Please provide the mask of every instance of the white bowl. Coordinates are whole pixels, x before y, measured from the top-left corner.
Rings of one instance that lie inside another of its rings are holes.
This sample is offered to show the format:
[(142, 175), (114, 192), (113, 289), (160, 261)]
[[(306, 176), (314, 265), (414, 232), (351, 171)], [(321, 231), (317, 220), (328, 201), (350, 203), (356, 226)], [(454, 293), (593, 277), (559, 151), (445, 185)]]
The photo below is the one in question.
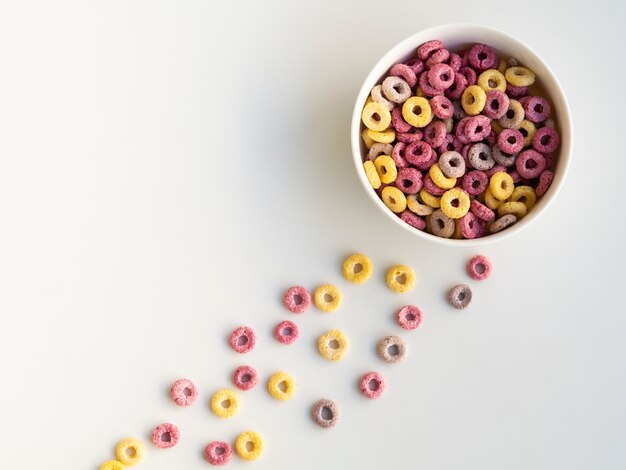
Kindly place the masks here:
[[(540, 216), (556, 196), (567, 174), (572, 151), (572, 127), (570, 111), (562, 89), (557, 79), (549, 68), (536, 53), (516, 38), (495, 29), (473, 24), (449, 24), (434, 27), (421, 31), (400, 42), (388, 51), (376, 64), (366, 78), (357, 96), (351, 124), (351, 143), (353, 156), (359, 178), (368, 195), (381, 211), (405, 229), (424, 239), (454, 246), (473, 246), (491, 243), (505, 238), (521, 231)], [(391, 66), (415, 56), (417, 46), (429, 40), (441, 39), (447, 49), (454, 51), (474, 43), (485, 43), (495, 48), (499, 53), (518, 59), (521, 64), (528, 67), (536, 73), (537, 80), (545, 92), (545, 96), (552, 104), (551, 116), (555, 118), (560, 134), (561, 144), (555, 153), (554, 179), (549, 189), (523, 219), (499, 233), (469, 240), (448, 239), (432, 235), (408, 225), (386, 207), (368, 181), (362, 166), (365, 148), (361, 138), (361, 111), (370, 92), (388, 71)]]

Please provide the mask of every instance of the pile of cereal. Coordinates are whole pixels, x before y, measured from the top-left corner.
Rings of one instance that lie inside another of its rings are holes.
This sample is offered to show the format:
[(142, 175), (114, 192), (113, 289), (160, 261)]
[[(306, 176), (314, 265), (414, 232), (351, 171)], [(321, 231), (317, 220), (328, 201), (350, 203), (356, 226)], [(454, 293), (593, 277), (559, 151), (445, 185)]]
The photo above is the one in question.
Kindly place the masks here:
[(440, 237), (472, 239), (504, 230), (522, 218), (548, 189), (554, 176), (552, 153), (558, 148), (560, 141), (548, 100), (535, 94), (535, 74), (512, 58), (499, 58), (495, 50), (486, 44), (476, 44), (457, 53), (445, 49), (441, 41), (433, 40), (418, 46), (416, 57), (392, 67), (379, 85), (372, 89), (362, 111), (362, 139), (367, 150), (363, 165), (368, 180), (388, 208), (409, 225)]

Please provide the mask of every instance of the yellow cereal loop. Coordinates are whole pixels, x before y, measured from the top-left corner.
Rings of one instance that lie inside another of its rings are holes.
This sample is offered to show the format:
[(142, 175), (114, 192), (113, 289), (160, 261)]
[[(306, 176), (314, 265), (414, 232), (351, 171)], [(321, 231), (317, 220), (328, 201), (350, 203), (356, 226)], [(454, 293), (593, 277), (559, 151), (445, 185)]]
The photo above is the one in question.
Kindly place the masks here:
[(318, 349), (321, 355), (325, 358), (334, 361), (339, 361), (345, 356), (349, 348), (349, 343), (347, 337), (339, 330), (331, 330), (318, 337)]
[(251, 431), (246, 431), (238, 436), (235, 443), (235, 448), (238, 455), (244, 460), (251, 461), (258, 459), (263, 451), (263, 442), (261, 437), (257, 432)]
[(486, 206), (493, 210), (497, 210), (502, 203), (503, 202), (497, 199), (492, 195), (490, 190), (489, 187), (485, 190), (484, 195), (484, 202)]
[(498, 136), (503, 129), (503, 128), (499, 122), (497, 121), (499, 120), (492, 120), (491, 123), (491, 127), (494, 132), (495, 132)]
[(350, 256), (344, 261), (342, 271), (344, 278), (350, 282), (357, 284), (363, 283), (370, 279), (373, 272), (373, 263), (366, 255), (358, 253)]
[(374, 166), (382, 183), (387, 184), (391, 183), (395, 181), (397, 177), (397, 170), (394, 159), (387, 155), (379, 155), (374, 161)]
[(395, 139), (395, 131), (392, 129), (387, 129), (379, 132), (368, 129), (367, 132), (368, 135), (373, 141), (387, 144), (392, 143)]
[(364, 129), (361, 134), (363, 142), (367, 149), (370, 149), (375, 142), (369, 137), (367, 133), (369, 129)]
[(501, 73), (504, 74), (506, 70), (508, 67), (508, 62), (506, 59), (502, 58), (500, 58), (497, 70)]
[(492, 90), (499, 90), (505, 92), (507, 83), (505, 77), (502, 73), (495, 69), (490, 69), (485, 71), (480, 74), (477, 80), (477, 85), (481, 88), (486, 92)]
[(497, 199), (501, 201), (508, 199), (511, 195), (514, 189), (514, 182), (511, 176), (507, 173), (503, 171), (500, 171), (493, 174), (490, 180), (489, 187), (490, 193)]
[[(537, 130), (535, 124), (530, 121), (524, 119), (521, 123), (519, 130), (524, 136), (524, 147), (532, 146), (532, 140)], [(522, 132), (523, 129), (526, 132)]]
[(273, 398), (283, 401), (291, 399), (296, 391), (296, 384), (293, 378), (288, 374), (284, 372), (278, 372), (273, 374), (268, 381), (267, 387), (268, 391)]
[(527, 210), (530, 210), (535, 204), (537, 199), (535, 191), (531, 186), (526, 185), (522, 185), (515, 188), (512, 193), (508, 200), (510, 202), (520, 202), (525, 205)]
[(365, 126), (370, 130), (380, 132), (388, 128), (391, 122), (391, 115), (389, 110), (381, 104), (376, 102), (370, 102), (365, 105), (362, 112), (362, 120)]
[(440, 207), (440, 197), (435, 196), (431, 194), (424, 188), (422, 188), (419, 193), (420, 197), (424, 203), (432, 208), (436, 209)]
[(372, 188), (377, 189), (381, 186), (382, 183), (380, 177), (376, 168), (373, 162), (368, 160), (363, 163), (364, 170), (367, 178)]
[(470, 204), (471, 202), (468, 194), (460, 188), (452, 188), (445, 192), (441, 197), (441, 211), (447, 216), (452, 219), (459, 219), (467, 214), (470, 208)]
[(425, 216), (429, 215), (433, 212), (433, 208), (427, 204), (423, 204), (417, 200), (416, 195), (410, 195), (406, 196), (407, 206), (409, 210), (417, 215), (421, 216)]
[(392, 212), (397, 213), (401, 213), (406, 209), (407, 203), (405, 194), (400, 190), (394, 186), (387, 186), (382, 190), (381, 197), (384, 203)]
[(213, 413), (219, 417), (224, 418), (232, 417), (237, 412), (239, 405), (238, 395), (232, 390), (228, 389), (222, 389), (213, 395), (211, 399), (210, 406)]
[(111, 460), (106, 462), (101, 465), (100, 470), (125, 470), (126, 468), (127, 467), (120, 462), (116, 460)]
[(430, 177), (435, 185), (442, 189), (451, 189), (456, 185), (457, 179), (453, 177), (446, 177), (441, 170), (437, 162), (430, 167), (429, 172)]
[(116, 459), (124, 465), (131, 466), (141, 463), (143, 461), (145, 454), (145, 449), (143, 443), (138, 439), (130, 437), (122, 440), (117, 443), (115, 450)]
[(342, 299), (342, 294), (336, 286), (329, 284), (318, 287), (314, 292), (314, 304), (320, 309), (325, 312), (332, 312), (340, 307)]
[(535, 80), (535, 74), (529, 68), (518, 66), (508, 68), (505, 72), (505, 77), (508, 83), (512, 84), (511, 85), (520, 87), (529, 86), (533, 84)]
[(388, 270), (386, 276), (386, 283), (391, 290), (397, 293), (404, 293), (413, 289), (415, 285), (415, 275), (413, 270), (409, 267), (405, 265), (395, 265)]
[(527, 209), (524, 203), (520, 202), (506, 202), (501, 204), (498, 208), (498, 215), (501, 217), (508, 214), (512, 214), (516, 216), (518, 220), (524, 217), (527, 213)]
[(477, 115), (481, 113), (484, 108), (486, 101), (486, 94), (484, 90), (477, 85), (471, 85), (465, 89), (462, 95), (462, 99), (461, 103), (464, 111), (469, 115)]
[(432, 119), (432, 111), (429, 103), (426, 98), (418, 96), (413, 96), (404, 102), (402, 109), (402, 114), (405, 121), (415, 127), (421, 128), (426, 126)]

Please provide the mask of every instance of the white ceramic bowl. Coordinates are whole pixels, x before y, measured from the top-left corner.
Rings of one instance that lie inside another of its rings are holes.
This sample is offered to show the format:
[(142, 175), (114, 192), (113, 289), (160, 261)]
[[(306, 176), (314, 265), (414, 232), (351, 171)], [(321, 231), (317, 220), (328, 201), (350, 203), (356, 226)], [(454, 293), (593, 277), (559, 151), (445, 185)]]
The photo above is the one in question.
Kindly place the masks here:
[[(529, 225), (543, 213), (557, 194), (564, 181), (570, 161), (572, 150), (572, 127), (570, 111), (562, 89), (557, 79), (549, 68), (536, 53), (516, 38), (495, 29), (473, 24), (447, 24), (426, 29), (415, 34), (402, 41), (389, 50), (376, 64), (366, 78), (357, 96), (351, 124), (351, 143), (353, 156), (359, 178), (368, 195), (376, 206), (385, 214), (405, 229), (423, 239), (454, 246), (475, 246), (494, 242), (519, 232)], [(432, 235), (408, 225), (386, 207), (369, 183), (362, 166), (365, 148), (361, 138), (361, 111), (370, 92), (388, 71), (391, 66), (414, 56), (418, 45), (432, 39), (441, 39), (446, 48), (454, 51), (477, 42), (488, 44), (504, 55), (517, 58), (521, 64), (528, 67), (536, 73), (537, 80), (545, 92), (544, 96), (552, 103), (551, 116), (555, 118), (561, 139), (561, 145), (554, 154), (555, 160), (554, 179), (549, 189), (523, 219), (499, 233), (469, 240), (446, 239)]]

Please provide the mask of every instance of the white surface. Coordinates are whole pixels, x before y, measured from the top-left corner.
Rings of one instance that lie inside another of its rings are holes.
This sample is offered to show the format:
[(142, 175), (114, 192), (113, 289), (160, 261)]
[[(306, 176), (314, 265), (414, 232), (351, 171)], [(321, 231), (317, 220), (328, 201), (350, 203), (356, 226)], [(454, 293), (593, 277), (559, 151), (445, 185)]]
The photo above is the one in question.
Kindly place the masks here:
[[(597, 1), (571, 7), (569, 2), (481, 3), (369, 2), (284, 2), (130, 1), (3, 2), (0, 8), (0, 164), (0, 270), (2, 396), (0, 401), (2, 468), (98, 470), (118, 439), (132, 434), (145, 439), (153, 426), (168, 419), (182, 427), (182, 444), (168, 452), (150, 449), (144, 469), (206, 469), (201, 447), (213, 438), (233, 439), (238, 431), (254, 427), (266, 437), (267, 453), (253, 465), (234, 458), (229, 468), (319, 468), (530, 469), (622, 469), (626, 460), (626, 321), (624, 313), (624, 220), (623, 94), (624, 8)], [(349, 123), (354, 97), (367, 71), (392, 44), (422, 28), (448, 21), (484, 22), (515, 35), (538, 51), (558, 76), (569, 99), (577, 133), (573, 165), (561, 194), (545, 215), (523, 233), (483, 250), (496, 263), (493, 279), (476, 286), (473, 308), (461, 313), (448, 308), (441, 297), (449, 284), (466, 280), (462, 264), (475, 251), (423, 243), (385, 218), (368, 200), (355, 176), (349, 148)], [(230, 371), (241, 362), (257, 366), (264, 376), (280, 368), (295, 374), (301, 389), (292, 403), (273, 402), (261, 386), (245, 395), (240, 415), (222, 422), (207, 410), (209, 393), (227, 384)], [(303, 332), (298, 343), (285, 349), (269, 338), (273, 324), (290, 316), (280, 306), (281, 291), (295, 281), (311, 287), (325, 281), (336, 282), (346, 294), (343, 308), (328, 316), (314, 310), (296, 319)], [(392, 311), (413, 301), (425, 310), (424, 326), (409, 335), (410, 359), (396, 367), (382, 365), (373, 355), (375, 339), (399, 331), (392, 322)], [(328, 365), (315, 353), (313, 337), (330, 327), (344, 328), (353, 343), (348, 359)], [(349, 286), (340, 278), (340, 259), (356, 250), (368, 253), (376, 263), (376, 277), (367, 286)], [(413, 265), (419, 274), (418, 288), (405, 296), (393, 296), (382, 284), (383, 269), (396, 261)], [(317, 429), (308, 418), (309, 404), (321, 395), (336, 399), (344, 411), (340, 426), (328, 433)], [(381, 370), (391, 384), (379, 402), (361, 400), (355, 388), (355, 377), (372, 367)], [(175, 408), (165, 394), (172, 381), (182, 375), (196, 380), (202, 398), (190, 409)], [(260, 336), (257, 350), (239, 358), (226, 347), (227, 332), (242, 322), (255, 327)]]

